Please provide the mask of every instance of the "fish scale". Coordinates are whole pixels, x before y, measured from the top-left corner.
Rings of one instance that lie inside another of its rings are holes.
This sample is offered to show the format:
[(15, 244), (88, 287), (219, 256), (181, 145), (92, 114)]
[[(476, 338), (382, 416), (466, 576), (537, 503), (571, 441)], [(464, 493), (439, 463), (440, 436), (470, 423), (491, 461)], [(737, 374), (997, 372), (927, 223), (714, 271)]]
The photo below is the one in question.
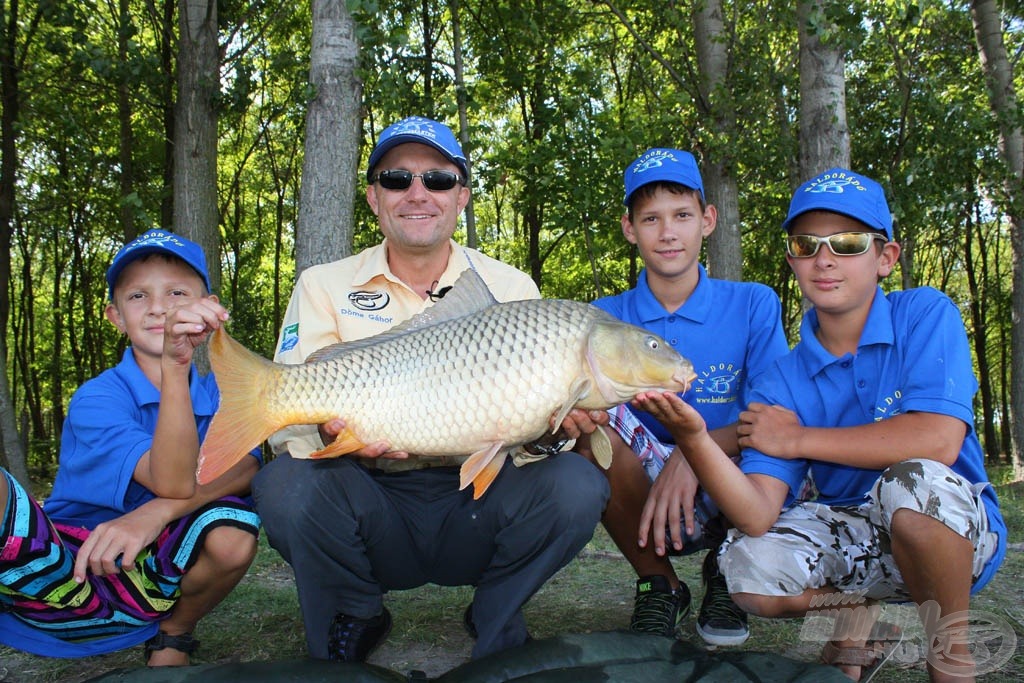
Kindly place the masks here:
[[(366, 444), (386, 440), (392, 449), (424, 457), (463, 457), (461, 486), (473, 483), (476, 498), (491, 484), (510, 450), (538, 439), (574, 407), (603, 410), (648, 390), (684, 391), (693, 377), (692, 365), (656, 334), (619, 321), (593, 305), (567, 300), (532, 300), (497, 303), (475, 271), (467, 270), (443, 299), (413, 318), (376, 337), (332, 345), (313, 354), (303, 365), (282, 365), (265, 360), (241, 346), (220, 328), (210, 338), (210, 359), (221, 393), (221, 403), (202, 444), (197, 478), (204, 484), (224, 472), (273, 432), (290, 425), (319, 424), (340, 416), (347, 426), (334, 442), (307, 457), (334, 457), (359, 451)], [(598, 462), (607, 467), (612, 457), (608, 436), (599, 431), (592, 436), (591, 447)]]
[[(566, 343), (566, 338), (581, 337), (580, 330), (591, 322), (587, 312), (552, 299), (538, 317), (535, 305), (525, 309), (512, 303), (494, 310), (480, 320), (456, 321), (430, 335), (409, 335), (339, 358), (337, 362), (321, 361), (303, 366), (308, 372), (292, 373), (282, 388), (282, 405), (329, 406), (331, 414), (343, 416), (356, 427), (352, 430), (364, 442), (374, 440), (374, 435), (386, 433), (393, 448), (423, 455), (450, 455), (453, 441), (466, 444), (476, 450), (497, 438), (516, 445), (540, 437), (552, 412), (567, 399), (568, 375), (578, 364), (579, 344)], [(516, 355), (511, 350), (512, 328), (518, 325), (521, 333), (535, 337), (540, 343), (528, 345), (546, 352)], [(480, 419), (481, 411), (502, 411), (509, 402), (522, 408), (504, 424), (488, 424)], [(414, 418), (437, 413), (444, 415), (443, 421)], [(395, 414), (413, 416), (396, 427)], [(556, 386), (564, 387), (557, 396), (550, 389)], [(494, 387), (501, 387), (501, 395), (495, 396)]]

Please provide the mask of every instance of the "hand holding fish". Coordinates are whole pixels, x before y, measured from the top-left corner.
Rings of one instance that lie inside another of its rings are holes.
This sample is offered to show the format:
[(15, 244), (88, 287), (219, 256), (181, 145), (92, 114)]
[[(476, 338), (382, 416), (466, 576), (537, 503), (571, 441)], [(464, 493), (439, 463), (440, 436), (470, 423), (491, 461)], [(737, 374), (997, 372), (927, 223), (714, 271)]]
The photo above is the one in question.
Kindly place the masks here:
[[(366, 445), (362, 448), (347, 455), (354, 457), (369, 458), (408, 459), (409, 453), (402, 451), (392, 451), (390, 445), (387, 441), (381, 440)], [(336, 418), (319, 425), (319, 433), (325, 446), (333, 442), (338, 435), (344, 431), (347, 425), (343, 419)]]
[(173, 365), (188, 367), (192, 361), (194, 349), (206, 340), (209, 334), (220, 327), (229, 317), (228, 311), (221, 305), (215, 295), (197, 299), (168, 311), (164, 323), (164, 346), (162, 358)]
[(802, 457), (799, 442), (803, 428), (794, 412), (782, 406), (752, 402), (746, 410), (741, 412), (737, 429), (739, 446), (756, 449), (768, 455), (785, 459), (794, 459)]
[(554, 431), (560, 427), (561, 432), (566, 438), (577, 439), (584, 435), (590, 435), (601, 426), (608, 424), (610, 419), (606, 410), (587, 410), (575, 408), (565, 416), (560, 425), (556, 425), (554, 421), (557, 415), (552, 415), (551, 426)]

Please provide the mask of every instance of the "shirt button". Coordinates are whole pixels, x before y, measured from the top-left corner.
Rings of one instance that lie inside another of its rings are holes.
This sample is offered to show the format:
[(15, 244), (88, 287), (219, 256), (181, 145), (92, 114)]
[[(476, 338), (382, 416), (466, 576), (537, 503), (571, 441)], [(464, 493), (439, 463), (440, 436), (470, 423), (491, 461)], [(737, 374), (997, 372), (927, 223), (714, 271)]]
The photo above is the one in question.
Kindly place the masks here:
[(858, 383), (857, 382), (859, 388), (863, 388), (867, 385), (866, 384), (865, 380), (859, 380)]
[(667, 320), (668, 320), (669, 323), (673, 323), (676, 322), (676, 317), (674, 316), (669, 316)]
[(670, 344), (673, 346), (677, 346), (677, 341), (676, 339), (672, 339), (671, 341), (670, 339)]
[(850, 361), (843, 361), (840, 365), (844, 368), (849, 368), (851, 364)]

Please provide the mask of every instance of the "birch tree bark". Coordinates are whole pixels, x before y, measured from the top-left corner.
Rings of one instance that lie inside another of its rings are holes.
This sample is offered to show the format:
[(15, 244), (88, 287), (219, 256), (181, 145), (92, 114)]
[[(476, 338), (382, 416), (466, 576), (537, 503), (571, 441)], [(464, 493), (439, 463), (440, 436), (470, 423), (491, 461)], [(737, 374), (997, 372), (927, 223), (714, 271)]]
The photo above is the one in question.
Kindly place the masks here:
[(708, 202), (715, 205), (718, 211), (717, 227), (706, 243), (708, 273), (717, 278), (737, 281), (742, 279), (742, 258), (738, 190), (728, 141), (734, 139), (736, 128), (736, 115), (728, 80), (730, 38), (726, 32), (721, 0), (708, 0), (697, 3), (693, 14), (694, 34), (700, 74), (699, 90), (702, 101), (702, 109), (711, 120), (711, 130), (715, 141), (725, 141), (725, 144), (712, 144), (710, 158), (702, 159), (702, 173)]
[(359, 173), (360, 112), (362, 85), (357, 74), (359, 47), (355, 23), (343, 0), (313, 0), (310, 82), (315, 91), (307, 111), (303, 171), (295, 243), (296, 278), (308, 266), (339, 259), (352, 253), (353, 206)]
[(823, 34), (830, 26), (825, 10), (829, 0), (801, 0), (797, 7), (799, 46), (800, 117), (799, 130), (801, 182), (812, 176), (835, 166), (850, 168), (850, 137), (846, 119), (844, 51), (832, 31), (832, 37)]
[(1022, 453), (1024, 447), (1024, 128), (1021, 123), (1014, 83), (1013, 66), (1008, 57), (1003, 37), (1003, 29), (998, 7), (994, 0), (978, 0), (971, 3), (971, 10), (982, 68), (985, 73), (990, 105), (997, 119), (1000, 133), (1000, 148), (1006, 167), (1003, 185), (1005, 194), (1001, 202), (1011, 224), (1012, 274), (1011, 370), (1010, 374), (1011, 438), (1011, 459), (1018, 477), (1024, 468)]
[(185, 236), (202, 246), (206, 254), (211, 284), (214, 291), (219, 290), (221, 277), (219, 250), (219, 216), (217, 202), (217, 117), (216, 108), (220, 82), (216, 0), (182, 0), (179, 11), (178, 100), (175, 111), (174, 144), (173, 220), (174, 232)]

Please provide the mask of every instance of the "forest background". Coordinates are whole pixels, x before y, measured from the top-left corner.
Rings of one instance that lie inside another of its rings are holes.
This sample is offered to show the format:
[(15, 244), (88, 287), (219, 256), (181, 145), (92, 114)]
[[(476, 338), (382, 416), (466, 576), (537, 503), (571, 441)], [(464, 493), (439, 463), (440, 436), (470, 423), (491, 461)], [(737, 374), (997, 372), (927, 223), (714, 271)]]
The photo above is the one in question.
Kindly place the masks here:
[(383, 127), (407, 115), (425, 115), (451, 124), (470, 157), (473, 198), (456, 238), (523, 269), (536, 279), (544, 295), (586, 301), (633, 286), (641, 264), (621, 235), (622, 169), (648, 146), (691, 149), (702, 165), (709, 200), (720, 208), (719, 228), (705, 247), (711, 276), (767, 282), (781, 295), (790, 342), (796, 342), (802, 301), (786, 264), (780, 226), (792, 189), (809, 176), (838, 164), (869, 174), (885, 185), (903, 250), (899, 269), (883, 284), (888, 290), (928, 284), (944, 291), (960, 306), (972, 344), (980, 385), (975, 412), (989, 463), (1019, 464), (1024, 397), (1022, 132), (1020, 57), (1024, 48), (1023, 3), (888, 0), (875, 2), (667, 0), (349, 0), (0, 0), (0, 321), (4, 329), (0, 378), (0, 463), (43, 495), (56, 467), (61, 427), (69, 396), (81, 383), (118, 362), (125, 343), (104, 319), (105, 270), (118, 246), (151, 227), (170, 228), (202, 243), (212, 256), (214, 288), (232, 312), (232, 333), (251, 348), (270, 357), (295, 275), (309, 264), (336, 259), (380, 240), (374, 220), (362, 199), (366, 158)]

